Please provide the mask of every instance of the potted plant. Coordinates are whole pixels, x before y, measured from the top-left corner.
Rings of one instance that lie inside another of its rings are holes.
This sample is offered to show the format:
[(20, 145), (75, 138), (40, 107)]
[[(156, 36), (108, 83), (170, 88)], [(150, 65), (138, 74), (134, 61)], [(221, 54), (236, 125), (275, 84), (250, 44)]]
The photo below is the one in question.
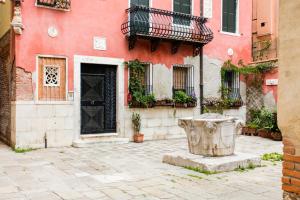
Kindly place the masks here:
[(259, 126), (260, 128), (258, 132), (258, 135), (265, 138), (269, 138), (272, 139), (272, 135), (271, 134), (274, 124), (274, 114), (272, 112), (265, 108), (262, 108), (260, 111), (260, 122)]
[(274, 119), (273, 122), (273, 127), (271, 131), (272, 131), (271, 134), (273, 140), (278, 141), (282, 141), (282, 135), (278, 127), (277, 120), (277, 114), (275, 111), (273, 114)]
[(242, 128), (242, 133), (243, 135), (252, 136), (257, 136), (258, 132), (257, 134), (258, 125), (253, 122), (250, 122), (250, 123), (246, 125), (246, 126)]
[(137, 143), (142, 143), (144, 140), (144, 135), (140, 133), (141, 125), (141, 119), (140, 114), (137, 113), (133, 113), (132, 116), (132, 121), (134, 132), (134, 142)]

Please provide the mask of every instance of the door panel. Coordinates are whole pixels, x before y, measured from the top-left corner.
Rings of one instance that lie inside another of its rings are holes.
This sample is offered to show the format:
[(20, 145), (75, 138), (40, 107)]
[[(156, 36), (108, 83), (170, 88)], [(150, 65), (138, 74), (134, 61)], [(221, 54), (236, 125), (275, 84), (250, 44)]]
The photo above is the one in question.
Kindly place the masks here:
[(82, 66), (81, 83), (81, 133), (84, 134), (104, 133), (115, 132), (116, 130), (116, 66), (90, 65), (86, 64)]

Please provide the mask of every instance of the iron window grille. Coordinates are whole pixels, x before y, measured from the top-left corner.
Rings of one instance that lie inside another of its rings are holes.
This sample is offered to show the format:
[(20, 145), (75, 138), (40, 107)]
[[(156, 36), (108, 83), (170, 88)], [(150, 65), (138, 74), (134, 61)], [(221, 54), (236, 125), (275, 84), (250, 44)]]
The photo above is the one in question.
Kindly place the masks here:
[(224, 76), (223, 85), (223, 94), (221, 94), (225, 97), (235, 101), (241, 101), (240, 88), (240, 75), (238, 72), (232, 71), (226, 71)]
[[(151, 63), (142, 63), (142, 64), (144, 67), (144, 73), (140, 78), (140, 80), (143, 85), (145, 89), (145, 95), (153, 94), (153, 67)], [(131, 73), (129, 69), (129, 76), (131, 76)]]
[(192, 65), (174, 65), (173, 68), (173, 97), (177, 91), (182, 91), (186, 93), (186, 94), (190, 96), (194, 96), (194, 66)]
[(44, 82), (44, 86), (55, 87), (59, 87), (60, 85), (60, 67), (58, 66), (49, 65), (45, 65), (43, 68), (43, 72), (44, 72), (43, 76)]
[(37, 6), (42, 6), (56, 9), (69, 10), (71, 7), (71, 0), (37, 0), (36, 3)]
[[(129, 49), (133, 49), (137, 38), (146, 39), (151, 40), (151, 51), (155, 51), (158, 45), (161, 40), (168, 40), (172, 41), (172, 53), (176, 53), (179, 45), (182, 42), (194, 45), (194, 47), (199, 47), (210, 42), (213, 38), (213, 33), (205, 24), (207, 20), (206, 18), (195, 16), (188, 14), (181, 13), (158, 9), (141, 6), (132, 5), (129, 9), (125, 10), (128, 14), (128, 18), (126, 20), (121, 26), (122, 33), (128, 37), (129, 43)], [(179, 26), (173, 23), (174, 19), (177, 19), (174, 21), (190, 21), (190, 26)]]

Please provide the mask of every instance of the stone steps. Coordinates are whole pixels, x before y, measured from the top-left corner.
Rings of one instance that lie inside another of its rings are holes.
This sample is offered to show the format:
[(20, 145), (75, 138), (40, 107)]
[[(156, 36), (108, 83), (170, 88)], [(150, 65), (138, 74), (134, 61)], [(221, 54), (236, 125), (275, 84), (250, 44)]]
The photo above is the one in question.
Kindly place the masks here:
[(73, 141), (73, 142), (72, 146), (78, 148), (85, 148), (90, 147), (101, 144), (122, 144), (129, 143), (129, 138), (123, 138), (117, 137), (117, 134), (97, 134), (95, 135), (85, 135), (80, 137), (80, 139)]

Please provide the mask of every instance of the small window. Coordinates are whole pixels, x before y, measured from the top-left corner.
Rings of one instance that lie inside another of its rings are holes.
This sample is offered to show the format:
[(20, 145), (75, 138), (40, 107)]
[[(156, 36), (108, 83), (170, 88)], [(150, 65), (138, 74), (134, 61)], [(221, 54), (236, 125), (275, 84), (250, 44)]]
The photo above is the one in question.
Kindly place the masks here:
[[(176, 12), (191, 15), (191, 0), (173, 0), (173, 8), (174, 12)], [(173, 21), (173, 23), (179, 25), (190, 26), (191, 21), (190, 20), (185, 18), (181, 16), (174, 16)]]
[(173, 95), (178, 91), (184, 91), (186, 94), (191, 96), (194, 95), (194, 67), (191, 65), (177, 65), (173, 66)]
[(60, 82), (60, 67), (58, 66), (45, 65), (44, 68), (44, 86), (47, 86), (58, 87)]
[[(143, 63), (144, 68), (144, 72), (143, 74), (139, 74), (140, 80), (143, 85), (145, 89), (145, 95), (152, 94), (153, 92), (153, 75), (152, 64), (148, 63)], [(129, 72), (130, 76), (132, 76), (132, 72), (131, 71)]]
[(237, 32), (237, 14), (238, 0), (221, 0), (223, 1), (222, 18), (222, 31), (226, 32), (235, 33)]
[(224, 77), (223, 84), (223, 88), (222, 93), (223, 97), (225, 97), (234, 100), (241, 100), (240, 89), (240, 77), (238, 72), (230, 71), (226, 71)]
[(38, 60), (38, 100), (43, 101), (62, 101), (66, 100), (67, 87), (66, 74), (67, 71), (66, 66), (66, 60), (65, 58), (43, 57), (39, 57)]

